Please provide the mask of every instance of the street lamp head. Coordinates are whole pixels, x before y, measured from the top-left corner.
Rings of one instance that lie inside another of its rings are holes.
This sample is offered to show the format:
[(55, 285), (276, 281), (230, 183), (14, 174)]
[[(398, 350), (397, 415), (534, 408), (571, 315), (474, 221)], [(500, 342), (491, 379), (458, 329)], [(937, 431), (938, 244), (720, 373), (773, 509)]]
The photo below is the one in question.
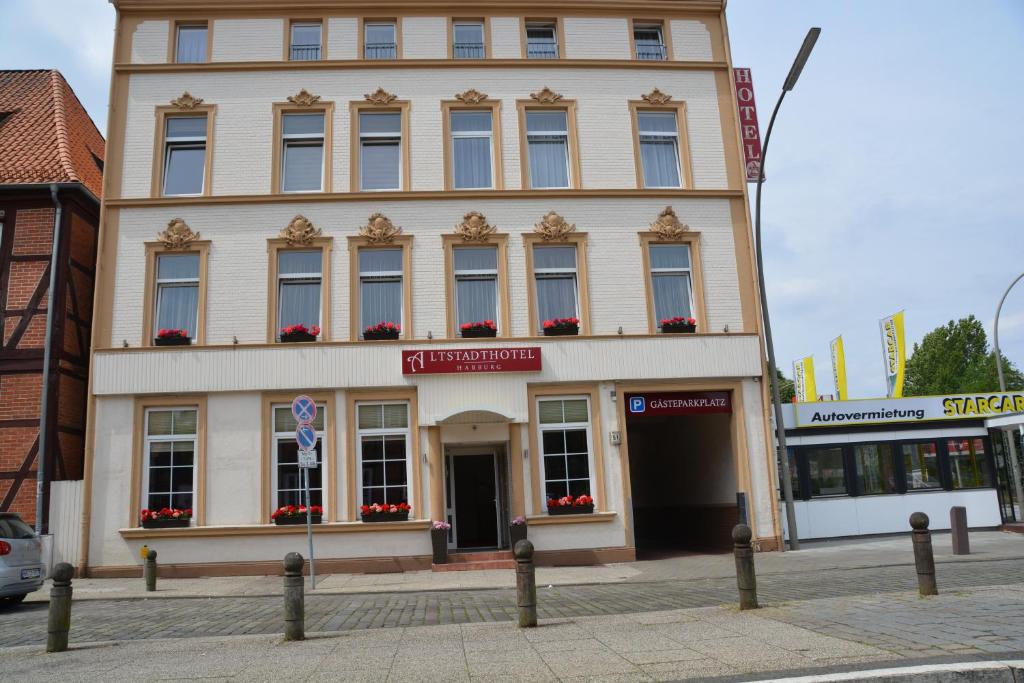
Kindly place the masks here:
[(808, 32), (788, 74), (783, 87), (783, 91), (792, 91), (808, 59), (821, 31), (820, 27), (813, 27)]

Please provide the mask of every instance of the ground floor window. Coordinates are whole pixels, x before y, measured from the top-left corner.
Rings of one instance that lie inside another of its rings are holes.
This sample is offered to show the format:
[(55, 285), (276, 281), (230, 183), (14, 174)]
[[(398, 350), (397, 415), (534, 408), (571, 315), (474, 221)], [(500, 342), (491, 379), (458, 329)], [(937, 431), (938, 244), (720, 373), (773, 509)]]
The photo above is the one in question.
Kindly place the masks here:
[(992, 485), (991, 478), (987, 465), (984, 439), (978, 438), (973, 439), (957, 439), (947, 441), (947, 448), (952, 486), (955, 489), (986, 487)]
[(842, 495), (847, 493), (842, 448), (814, 448), (808, 450), (806, 455), (809, 475), (809, 485), (811, 497)]
[(198, 409), (193, 407), (172, 409), (156, 408), (147, 409), (145, 413), (144, 478), (145, 508), (152, 510), (171, 508), (184, 510), (193, 508), (195, 487), (195, 467), (197, 448)]
[(902, 450), (907, 490), (913, 490), (941, 488), (937, 448), (934, 442), (903, 444)]
[(590, 468), (591, 436), (589, 399), (582, 397), (545, 399), (538, 400), (538, 412), (542, 460), (542, 474), (545, 494), (548, 499), (556, 499), (569, 495), (576, 497), (583, 495), (591, 495)]
[(858, 492), (862, 494), (884, 494), (897, 492), (896, 476), (891, 444), (883, 443), (861, 444), (854, 446), (853, 451), (858, 483)]
[[(303, 476), (298, 464), (298, 446), (295, 439), (297, 424), (289, 405), (274, 405), (273, 410), (273, 449), (272, 484), (274, 492), (275, 509), (290, 505), (298, 506), (305, 504), (304, 495)], [(309, 469), (310, 505), (324, 506), (323, 485), (325, 479), (323, 451), (326, 405), (318, 404), (317, 416), (312, 424), (318, 436), (315, 448), (317, 455), (318, 467)]]
[(390, 402), (357, 403), (357, 447), (361, 477), (362, 505), (409, 503), (409, 455), (410, 451), (409, 416), (409, 402)]

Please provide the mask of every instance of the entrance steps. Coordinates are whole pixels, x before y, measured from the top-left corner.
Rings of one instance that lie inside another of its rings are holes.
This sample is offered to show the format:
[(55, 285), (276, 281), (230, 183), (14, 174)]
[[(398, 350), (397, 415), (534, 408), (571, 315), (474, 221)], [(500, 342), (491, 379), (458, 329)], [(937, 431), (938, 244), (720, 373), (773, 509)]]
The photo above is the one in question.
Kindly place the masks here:
[(514, 569), (516, 564), (511, 551), (487, 551), (485, 552), (449, 552), (447, 564), (432, 564), (432, 572), (485, 570), (492, 569)]

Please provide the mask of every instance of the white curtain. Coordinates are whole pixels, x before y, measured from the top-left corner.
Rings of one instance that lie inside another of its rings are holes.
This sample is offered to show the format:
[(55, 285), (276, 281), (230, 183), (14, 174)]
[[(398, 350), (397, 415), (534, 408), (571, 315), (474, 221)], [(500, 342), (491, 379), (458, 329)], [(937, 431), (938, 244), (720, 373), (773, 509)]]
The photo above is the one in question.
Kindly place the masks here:
[(177, 44), (177, 63), (199, 63), (206, 62), (207, 54), (207, 36), (208, 30), (204, 27), (182, 27), (178, 29)]
[(186, 285), (160, 285), (158, 299), (157, 329), (183, 329), (187, 331), (190, 337), (194, 337), (197, 329), (198, 288), (195, 283)]
[(669, 113), (639, 113), (638, 120), (645, 187), (680, 187), (678, 144), (677, 139), (677, 124), (675, 114)]
[(566, 111), (537, 111), (527, 113), (527, 122), (531, 185), (535, 188), (557, 188), (569, 186), (568, 165), (568, 136)]
[(304, 143), (293, 143), (285, 143), (284, 156), (284, 174), (283, 191), (287, 192), (308, 191), (319, 191), (323, 189), (322, 175), (323, 167), (323, 146), (322, 142)]
[(361, 302), (361, 321), (362, 329), (381, 322), (393, 322), (400, 325), (402, 321), (402, 285), (401, 278), (362, 278), (360, 296)]
[(654, 297), (656, 321), (676, 317), (692, 317), (689, 276), (683, 272), (678, 274), (657, 274), (652, 277), (652, 288)]
[(555, 318), (565, 318), (577, 316), (576, 298), (576, 279), (574, 274), (553, 276), (538, 276), (536, 286), (538, 306), (539, 323)]
[(302, 324), (307, 327), (320, 326), (320, 282), (297, 281), (281, 280), (279, 299), (280, 312), (279, 317), (279, 328), (297, 324)]
[(454, 184), (457, 189), (480, 188), (492, 188), (491, 149), (492, 119), (490, 111), (456, 111), (451, 113), (451, 127), (453, 147)]
[(456, 291), (459, 324), (477, 322), (496, 319), (496, 290), (494, 277), (479, 276), (477, 277), (457, 278)]

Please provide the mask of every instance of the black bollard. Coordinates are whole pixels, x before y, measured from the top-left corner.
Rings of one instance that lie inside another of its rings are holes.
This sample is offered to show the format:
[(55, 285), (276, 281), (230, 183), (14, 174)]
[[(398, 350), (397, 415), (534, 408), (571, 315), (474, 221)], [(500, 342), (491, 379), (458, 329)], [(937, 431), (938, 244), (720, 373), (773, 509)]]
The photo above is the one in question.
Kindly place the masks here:
[(928, 516), (922, 512), (914, 512), (910, 517), (909, 521), (913, 529), (912, 536), (916, 573), (918, 578), (919, 594), (923, 596), (938, 595), (935, 573), (935, 566), (930, 531), (928, 530), (929, 520)]
[(953, 555), (969, 555), (970, 553), (966, 507), (960, 506), (955, 506), (950, 509), (951, 534)]
[(157, 565), (156, 561), (157, 553), (154, 549), (148, 549), (144, 563), (144, 578), (147, 593), (156, 591), (157, 573)]
[(304, 583), (302, 575), (304, 560), (300, 553), (291, 552), (284, 557), (284, 606), (285, 626), (284, 639), (288, 641), (304, 640)]
[(735, 526), (732, 532), (736, 569), (737, 583), (740, 600), (740, 610), (758, 609), (753, 551), (751, 544), (752, 532), (748, 525), (740, 524)]
[(534, 547), (531, 541), (525, 539), (517, 542), (513, 550), (516, 561), (516, 579), (518, 618), (519, 627), (537, 627), (537, 604), (535, 570), (533, 561)]
[(62, 652), (67, 650), (71, 616), (72, 588), (71, 581), (74, 570), (70, 564), (61, 562), (55, 566), (52, 577), (53, 583), (50, 594), (48, 621), (47, 652)]

